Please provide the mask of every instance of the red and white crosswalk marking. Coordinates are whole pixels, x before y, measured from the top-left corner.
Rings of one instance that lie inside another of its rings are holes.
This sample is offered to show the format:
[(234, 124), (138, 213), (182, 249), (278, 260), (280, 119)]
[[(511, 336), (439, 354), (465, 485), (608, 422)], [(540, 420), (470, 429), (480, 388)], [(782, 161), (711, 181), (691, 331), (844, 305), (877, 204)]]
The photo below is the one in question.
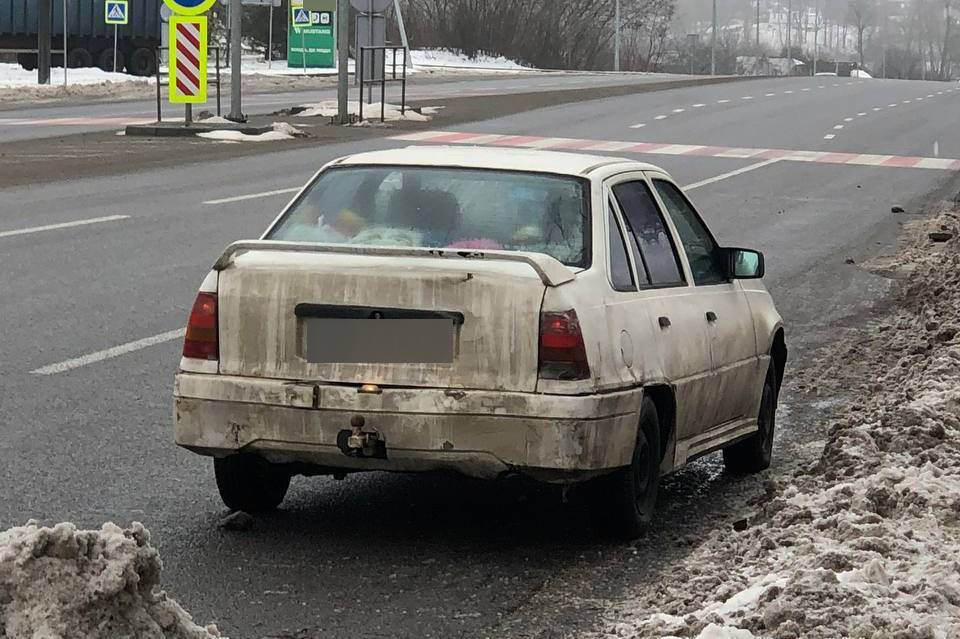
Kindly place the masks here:
[(176, 103), (198, 103), (206, 101), (206, 18), (201, 16), (177, 16), (171, 20), (172, 63), (170, 75), (170, 101)]
[(960, 159), (797, 150), (729, 147), (626, 141), (611, 141), (569, 138), (474, 133), (442, 131), (427, 131), (394, 136), (389, 139), (437, 144), (455, 144), (516, 147), (564, 151), (585, 151), (663, 155), (755, 159), (867, 166), (948, 170), (960, 170)]

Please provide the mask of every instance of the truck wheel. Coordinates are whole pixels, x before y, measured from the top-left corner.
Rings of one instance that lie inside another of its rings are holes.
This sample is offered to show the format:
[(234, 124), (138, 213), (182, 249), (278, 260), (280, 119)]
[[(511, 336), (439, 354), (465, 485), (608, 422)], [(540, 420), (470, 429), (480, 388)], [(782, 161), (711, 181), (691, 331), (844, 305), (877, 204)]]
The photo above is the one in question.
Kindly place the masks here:
[(146, 48), (138, 48), (133, 53), (127, 68), (128, 72), (138, 76), (152, 76), (156, 71), (155, 57), (153, 52)]
[[(113, 49), (111, 48), (102, 50), (97, 57), (97, 66), (102, 70), (106, 72), (113, 72)], [(117, 72), (123, 72), (125, 59), (122, 50), (117, 50), (117, 62), (116, 66)]]
[(68, 51), (68, 64), (70, 68), (87, 68), (93, 66), (93, 57), (88, 50), (81, 48), (75, 48)]
[(17, 60), (21, 67), (28, 71), (36, 70), (38, 65), (38, 58), (37, 54), (24, 54), (22, 53), (17, 55)]
[(655, 403), (648, 397), (644, 397), (641, 408), (637, 438), (630, 466), (621, 469), (612, 474), (594, 481), (594, 491), (591, 502), (595, 518), (606, 531), (619, 538), (632, 539), (640, 536), (653, 519), (659, 482), (660, 468), (659, 420)]
[(251, 513), (268, 511), (276, 509), (284, 499), (290, 483), (290, 474), (257, 456), (241, 454), (214, 459), (215, 476), (220, 495), (225, 505), (232, 510), (240, 510)]
[(777, 403), (775, 372), (772, 363), (765, 378), (758, 420), (758, 431), (749, 437), (723, 449), (723, 458), (726, 469), (731, 473), (740, 474), (756, 473), (766, 469), (770, 466), (775, 428), (775, 419)]

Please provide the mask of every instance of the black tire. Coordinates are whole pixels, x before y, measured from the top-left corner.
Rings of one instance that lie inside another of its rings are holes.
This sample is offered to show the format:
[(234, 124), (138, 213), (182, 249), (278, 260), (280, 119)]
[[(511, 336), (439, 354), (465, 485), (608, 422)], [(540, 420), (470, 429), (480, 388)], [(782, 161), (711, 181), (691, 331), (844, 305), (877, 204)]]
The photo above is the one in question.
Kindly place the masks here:
[(233, 455), (228, 457), (214, 459), (215, 476), (220, 495), (225, 505), (232, 510), (253, 513), (274, 510), (282, 503), (290, 483), (290, 474), (261, 458), (253, 455)]
[(723, 449), (723, 459), (727, 471), (736, 474), (757, 473), (770, 467), (775, 429), (777, 400), (776, 381), (776, 375), (772, 363), (765, 378), (758, 419), (758, 431), (749, 437)]
[[(113, 61), (113, 48), (109, 48), (101, 51), (97, 56), (97, 66), (102, 70), (106, 72), (114, 72)], [(123, 51), (118, 49), (116, 61), (116, 72), (123, 72), (125, 60)]]
[(620, 539), (633, 539), (641, 535), (653, 519), (659, 483), (661, 454), (659, 438), (659, 420), (655, 403), (648, 397), (644, 397), (641, 408), (636, 442), (630, 466), (594, 481), (591, 503), (596, 521), (608, 533)]
[(84, 48), (75, 48), (69, 50), (67, 60), (70, 68), (88, 68), (93, 66), (93, 57), (91, 53)]
[(37, 54), (17, 54), (17, 60), (23, 69), (30, 71), (36, 70), (38, 65), (38, 58)]
[(146, 48), (138, 48), (133, 53), (127, 66), (128, 72), (138, 76), (152, 76), (156, 71), (156, 60), (153, 52)]

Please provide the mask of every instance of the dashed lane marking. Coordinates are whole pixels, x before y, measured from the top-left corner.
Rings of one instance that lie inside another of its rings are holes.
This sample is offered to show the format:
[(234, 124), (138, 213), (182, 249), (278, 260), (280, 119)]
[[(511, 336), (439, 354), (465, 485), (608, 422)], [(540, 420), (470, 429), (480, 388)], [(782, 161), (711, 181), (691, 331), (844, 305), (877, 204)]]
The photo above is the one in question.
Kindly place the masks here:
[(390, 140), (436, 144), (449, 144), (482, 145), (551, 150), (619, 152), (656, 155), (734, 158), (753, 158), (757, 160), (776, 160), (814, 163), (942, 170), (960, 170), (960, 159), (850, 153), (780, 149), (722, 147), (716, 146), (546, 137), (443, 131), (426, 131), (393, 136)]
[(831, 140), (835, 138), (836, 137), (835, 134), (826, 134), (824, 137), (825, 140)]
[(709, 178), (687, 185), (683, 187), (683, 191), (689, 191), (733, 177), (761, 168), (780, 161), (779, 159), (769, 159)]
[(106, 360), (114, 358), (158, 344), (181, 338), (185, 335), (186, 330), (182, 328), (156, 335), (78, 357), (49, 365), (31, 371), (32, 374), (41, 375), (51, 375), (64, 372)]
[(0, 238), (10, 237), (47, 231), (78, 227), (88, 225), (123, 220), (131, 217), (127, 215), (112, 215), (101, 217), (77, 220), (69, 222), (45, 225), (5, 231), (0, 232)]
[(248, 200), (293, 193), (300, 190), (301, 187), (295, 187), (293, 188), (288, 188), (243, 195), (235, 196), (205, 201), (202, 204), (214, 205), (230, 203)]
[(637, 129), (645, 127), (647, 125), (644, 123), (636, 123), (638, 124), (631, 125), (630, 128), (635, 129)]

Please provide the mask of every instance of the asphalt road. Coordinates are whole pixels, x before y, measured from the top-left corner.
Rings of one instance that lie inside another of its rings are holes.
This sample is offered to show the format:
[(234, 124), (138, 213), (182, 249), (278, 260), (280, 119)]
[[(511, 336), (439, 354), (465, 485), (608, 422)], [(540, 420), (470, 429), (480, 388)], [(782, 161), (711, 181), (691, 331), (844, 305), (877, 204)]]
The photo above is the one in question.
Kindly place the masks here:
[[(0, 105), (0, 142), (58, 136), (64, 134), (119, 129), (130, 124), (156, 121), (156, 101), (152, 97), (147, 100), (108, 101), (104, 100), (65, 104), (48, 103)], [(536, 72), (480, 74), (476, 72), (448, 73), (442, 75), (412, 74), (408, 81), (408, 100), (421, 100), (468, 96), (475, 96), (648, 83), (690, 77), (659, 74), (553, 72)], [(243, 112), (247, 115), (267, 114), (284, 108), (336, 98), (335, 78), (312, 78), (307, 82), (323, 84), (325, 88), (282, 92), (261, 88), (244, 96), (242, 100)], [(162, 106), (163, 119), (183, 119), (183, 107), (169, 104), (164, 100)], [(195, 114), (203, 110), (216, 111), (215, 87), (209, 87), (207, 104), (194, 106)], [(400, 85), (390, 84), (387, 90), (387, 102), (400, 103)], [(229, 114), (231, 105), (229, 84), (224, 84), (222, 99), (222, 113)], [(351, 99), (357, 99), (358, 89), (351, 86)], [(379, 101), (379, 86), (374, 91), (374, 100)], [(266, 78), (257, 78), (258, 85), (266, 82)], [(279, 80), (288, 81), (290, 76), (282, 76)]]
[[(342, 481), (297, 478), (282, 510), (243, 534), (221, 531), (216, 525), (225, 512), (217, 497), (210, 462), (171, 445), (171, 385), (181, 346), (176, 338), (48, 376), (30, 371), (182, 328), (200, 280), (226, 243), (258, 235), (290, 195), (280, 194), (212, 205), (204, 202), (295, 187), (328, 158), (353, 151), (410, 144), (381, 138), (361, 143), (285, 151), (161, 170), (0, 190), (0, 299), (4, 299), (0, 361), (0, 459), (5, 489), (0, 496), (0, 528), (35, 518), (97, 526), (106, 520), (145, 522), (165, 560), (164, 583), (201, 621), (216, 620), (231, 636), (416, 637), (559, 636), (590, 625), (597, 609), (568, 605), (572, 593), (587, 601), (610, 596), (670, 567), (712, 527), (727, 525), (745, 511), (765, 478), (732, 479), (720, 472), (716, 456), (706, 458), (665, 482), (656, 529), (635, 545), (619, 545), (596, 540), (581, 503), (562, 504), (550, 490), (525, 497), (513, 490), (455, 478), (372, 475)], [(455, 127), (459, 131), (710, 146), (715, 156), (633, 154), (667, 168), (683, 185), (721, 177), (690, 192), (723, 243), (761, 248), (767, 255), (768, 284), (786, 321), (795, 366), (844, 327), (869, 322), (869, 308), (883, 299), (888, 283), (851, 265), (890, 247), (905, 216), (889, 212), (894, 203), (916, 213), (929, 201), (954, 197), (960, 185), (953, 171), (885, 166), (851, 166), (820, 161), (760, 163), (753, 157), (729, 157), (731, 148), (780, 149), (960, 158), (960, 132), (955, 125), (960, 92), (940, 83), (798, 78), (695, 87), (571, 104)], [(781, 415), (778, 459), (766, 478), (773, 478), (825, 434), (813, 409), (788, 396)], [(107, 217), (128, 216), (84, 225), (11, 234), (15, 231)]]

